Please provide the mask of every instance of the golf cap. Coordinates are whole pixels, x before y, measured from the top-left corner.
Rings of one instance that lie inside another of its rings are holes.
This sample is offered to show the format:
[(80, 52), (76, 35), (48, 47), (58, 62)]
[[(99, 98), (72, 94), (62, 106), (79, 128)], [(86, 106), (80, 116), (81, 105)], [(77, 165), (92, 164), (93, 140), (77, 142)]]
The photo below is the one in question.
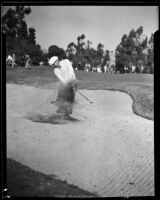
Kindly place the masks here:
[(54, 57), (51, 57), (48, 63), (50, 64), (48, 65), (53, 65), (58, 59), (58, 57), (56, 56), (52, 56)]

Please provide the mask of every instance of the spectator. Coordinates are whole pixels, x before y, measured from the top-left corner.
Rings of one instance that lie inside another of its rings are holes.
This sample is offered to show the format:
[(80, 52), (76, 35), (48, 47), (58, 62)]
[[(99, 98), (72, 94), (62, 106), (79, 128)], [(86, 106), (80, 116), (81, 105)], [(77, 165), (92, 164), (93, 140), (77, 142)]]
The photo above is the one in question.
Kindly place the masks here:
[(12, 55), (12, 67), (13, 69), (15, 65), (17, 65), (15, 62), (16, 58), (14, 52)]
[(41, 66), (44, 64), (42, 60), (39, 64)]
[(91, 65), (88, 63), (85, 64), (85, 69), (84, 70), (88, 72), (89, 70), (90, 72)]
[(125, 73), (129, 73), (129, 69), (128, 66), (125, 65), (124, 67), (124, 71)]
[(108, 66), (107, 68), (107, 64), (105, 64), (103, 68), (104, 68), (104, 73), (108, 73), (107, 70)]
[(144, 66), (142, 64), (140, 67), (140, 73), (143, 73), (144, 69)]
[(101, 70), (101, 66), (99, 64), (97, 67), (97, 72), (103, 72)]
[(131, 72), (134, 73), (135, 73), (136, 68), (133, 64), (131, 67)]
[(27, 53), (25, 56), (26, 63), (25, 64), (25, 68), (27, 69), (31, 69), (31, 65), (30, 64), (31, 62), (30, 57)]
[(8, 65), (8, 66), (12, 65), (12, 56), (9, 54), (6, 60), (6, 65)]
[(97, 72), (97, 68), (98, 67), (94, 66), (93, 65), (92, 72)]

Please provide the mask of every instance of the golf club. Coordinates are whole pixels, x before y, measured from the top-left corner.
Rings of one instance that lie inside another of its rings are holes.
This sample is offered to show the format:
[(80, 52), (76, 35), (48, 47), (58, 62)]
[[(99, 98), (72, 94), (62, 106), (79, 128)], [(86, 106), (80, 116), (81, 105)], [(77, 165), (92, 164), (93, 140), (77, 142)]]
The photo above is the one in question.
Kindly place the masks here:
[(77, 93), (78, 93), (82, 96), (92, 104), (94, 102), (89, 99), (79, 91), (77, 89)]

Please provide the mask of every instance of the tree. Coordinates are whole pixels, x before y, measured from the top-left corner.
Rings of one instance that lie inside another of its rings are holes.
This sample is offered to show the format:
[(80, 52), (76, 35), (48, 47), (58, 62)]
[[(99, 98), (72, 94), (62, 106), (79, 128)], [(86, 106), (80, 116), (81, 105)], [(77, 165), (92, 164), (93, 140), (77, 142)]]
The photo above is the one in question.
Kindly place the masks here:
[(97, 57), (100, 64), (102, 64), (104, 52), (104, 45), (100, 43), (97, 45)]
[(72, 43), (69, 43), (67, 47), (67, 52), (68, 50), (69, 54), (75, 55), (77, 50), (76, 51), (77, 48), (75, 43), (74, 42), (70, 42)]
[(16, 49), (15, 47), (14, 51), (16, 55), (16, 61), (19, 66), (24, 66), (25, 64), (24, 56), (27, 52), (27, 54), (29, 53), (29, 49), (27, 44), (27, 40), (23, 39), (19, 40), (19, 42), (16, 42)]
[(23, 39), (21, 38), (26, 39), (28, 38), (28, 34), (27, 25), (25, 21), (23, 19), (20, 23), (20, 25), (21, 29), (20, 27), (18, 31), (19, 39)]
[(28, 6), (16, 6), (15, 12), (16, 10), (16, 16), (19, 22), (23, 20), (26, 14), (27, 15), (31, 13), (31, 8)]
[(40, 65), (38, 64), (42, 61), (43, 55), (42, 57), (43, 53), (39, 44), (33, 45), (35, 44), (31, 44), (29, 49), (28, 50), (31, 60), (33, 65)]
[(85, 35), (83, 33), (81, 36), (82, 41), (83, 40), (85, 39)]
[(7, 11), (2, 17), (2, 30), (4, 34), (5, 32), (6, 38), (6, 48), (7, 54), (13, 52), (14, 50), (15, 52), (18, 45), (20, 39), (22, 39), (22, 37), (26, 38), (27, 36), (27, 27), (26, 23), (24, 19), (25, 15), (28, 15), (31, 11), (30, 7), (20, 6), (16, 6), (16, 8), (14, 9), (11, 8), (7, 10)]
[(96, 63), (98, 58), (97, 57), (97, 51), (93, 48), (89, 48), (91, 49), (85, 49), (85, 53), (84, 54), (87, 61), (88, 62), (92, 65), (90, 66), (94, 66), (98, 63)]
[(154, 34), (152, 33), (150, 38), (148, 42), (149, 49), (153, 49), (154, 47)]
[(35, 28), (29, 28), (29, 31), (27, 25), (27, 24), (25, 20), (25, 16), (31, 13), (31, 8), (26, 6), (16, 6), (15, 9), (10, 8), (4, 15), (2, 18), (2, 30), (6, 35), (6, 48), (7, 52), (5, 53), (9, 54), (13, 52), (16, 54), (16, 60), (17, 64), (22, 65), (24, 65), (24, 59), (23, 59), (25, 54), (29, 54), (33, 64), (39, 64), (40, 61), (42, 61), (43, 55), (43, 53), (39, 44), (36, 44), (36, 32)]
[(90, 49), (92, 42), (92, 41), (87, 40), (86, 47), (86, 49)]
[(56, 45), (51, 45), (48, 49), (48, 53), (50, 57), (55, 56), (57, 56), (59, 53), (59, 47)]
[(153, 33), (152, 33), (148, 42), (148, 52), (147, 56), (148, 66), (150, 67), (151, 71), (151, 73), (154, 73), (154, 37)]
[(85, 35), (83, 33), (82, 35), (77, 37), (77, 41), (78, 45), (82, 45), (82, 47), (85, 43), (84, 44)]
[(15, 12), (14, 10), (10, 8), (6, 13), (6, 14), (3, 15), (2, 20), (2, 31), (6, 36), (6, 52), (7, 54), (11, 54), (14, 50), (16, 45), (16, 40), (17, 28), (16, 30), (17, 22), (17, 18), (15, 16)]
[(14, 10), (10, 8), (2, 18), (2, 31), (7, 35), (5, 36), (10, 36), (15, 37), (16, 35), (16, 28), (18, 21), (16, 17), (15, 16), (15, 12)]
[(148, 38), (143, 35), (143, 28), (141, 25), (136, 31), (133, 29), (130, 31), (128, 35), (126, 34), (123, 35), (121, 41), (121, 43), (117, 46), (116, 51), (116, 67), (120, 68), (124, 68), (125, 64), (127, 66), (133, 65), (137, 66), (137, 65), (140, 59), (145, 65), (146, 61), (146, 57), (144, 51), (146, 49), (147, 45)]
[(56, 56), (61, 60), (62, 59), (66, 58), (65, 52), (63, 48), (61, 48), (56, 45), (51, 45), (48, 49), (48, 55), (49, 57)]
[(77, 37), (77, 42), (76, 51), (76, 55), (78, 62), (78, 68), (81, 70), (83, 70), (85, 66), (84, 67), (86, 60), (84, 56), (84, 47), (82, 47), (86, 44), (84, 42), (85, 36), (83, 33), (82, 35)]
[(18, 37), (18, 33), (19, 31), (17, 30), (21, 29), (21, 22), (24, 21), (24, 17), (30, 13), (31, 13), (31, 9), (30, 7), (22, 6), (16, 6), (16, 8), (14, 9), (11, 8), (7, 10), (7, 11), (2, 18), (2, 30), (6, 35), (7, 36), (11, 34), (15, 37)]
[(36, 44), (36, 32), (34, 28), (29, 28), (29, 32), (28, 37), (29, 42), (34, 45)]

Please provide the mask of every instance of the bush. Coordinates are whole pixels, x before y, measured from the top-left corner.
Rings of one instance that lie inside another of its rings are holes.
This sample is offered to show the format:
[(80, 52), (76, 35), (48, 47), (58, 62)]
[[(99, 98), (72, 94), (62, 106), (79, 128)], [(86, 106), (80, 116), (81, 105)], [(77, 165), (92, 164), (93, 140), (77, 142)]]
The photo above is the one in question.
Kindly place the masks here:
[(151, 74), (152, 72), (152, 70), (150, 66), (144, 66), (144, 68), (143, 73), (147, 74)]

